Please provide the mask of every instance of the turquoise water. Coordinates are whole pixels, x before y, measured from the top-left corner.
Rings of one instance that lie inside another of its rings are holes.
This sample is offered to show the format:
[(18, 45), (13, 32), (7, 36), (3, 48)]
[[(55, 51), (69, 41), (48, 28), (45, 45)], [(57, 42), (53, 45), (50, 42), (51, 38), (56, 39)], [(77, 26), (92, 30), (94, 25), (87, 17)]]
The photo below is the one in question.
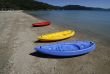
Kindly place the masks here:
[(93, 32), (99, 35), (101, 35), (105, 37), (110, 38), (110, 12), (108, 11), (82, 11), (76, 10), (78, 11), (72, 10), (74, 11), (35, 11), (31, 13), (42, 19), (49, 20), (58, 25), (63, 25), (72, 27), (76, 27), (76, 26), (80, 28), (85, 29), (89, 31)]

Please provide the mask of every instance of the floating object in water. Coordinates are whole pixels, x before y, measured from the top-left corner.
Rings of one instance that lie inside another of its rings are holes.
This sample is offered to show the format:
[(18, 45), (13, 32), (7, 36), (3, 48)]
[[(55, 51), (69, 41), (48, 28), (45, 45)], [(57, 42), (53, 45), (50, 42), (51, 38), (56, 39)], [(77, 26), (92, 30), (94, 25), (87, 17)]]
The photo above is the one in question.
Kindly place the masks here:
[(63, 42), (50, 44), (39, 46), (35, 47), (35, 51), (36, 50), (39, 52), (46, 54), (57, 56), (75, 56), (83, 54), (88, 53), (94, 50), (95, 50), (96, 46), (94, 42), (90, 41), (78, 41), (74, 40), (74, 41), (67, 42)]
[(57, 32), (49, 34), (46, 34), (38, 37), (38, 40), (41, 41), (53, 41), (62, 40), (70, 37), (74, 35), (75, 35), (75, 31), (70, 30), (66, 30), (66, 31)]

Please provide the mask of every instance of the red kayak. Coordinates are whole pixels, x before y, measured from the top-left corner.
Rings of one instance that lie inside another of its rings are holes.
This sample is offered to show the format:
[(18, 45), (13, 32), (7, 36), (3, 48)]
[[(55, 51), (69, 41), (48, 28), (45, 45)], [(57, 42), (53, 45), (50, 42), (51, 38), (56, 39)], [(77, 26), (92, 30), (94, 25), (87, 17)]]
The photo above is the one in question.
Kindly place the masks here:
[(50, 25), (50, 22), (38, 22), (40, 23), (36, 23), (32, 24), (33, 27), (37, 27)]

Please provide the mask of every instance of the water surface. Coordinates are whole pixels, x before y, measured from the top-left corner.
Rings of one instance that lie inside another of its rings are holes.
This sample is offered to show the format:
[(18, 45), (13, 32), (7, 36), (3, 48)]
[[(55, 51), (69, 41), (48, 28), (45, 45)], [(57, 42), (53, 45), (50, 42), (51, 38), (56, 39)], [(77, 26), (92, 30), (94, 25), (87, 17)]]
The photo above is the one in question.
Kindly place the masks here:
[(74, 10), (70, 11), (37, 11), (31, 12), (31, 13), (40, 18), (43, 19), (51, 21), (57, 25), (61, 25), (65, 26), (74, 27), (72, 28), (76, 27), (90, 31), (95, 33), (104, 37), (110, 38), (110, 33), (109, 35), (110, 31), (110, 12), (108, 11), (83, 11), (77, 10)]

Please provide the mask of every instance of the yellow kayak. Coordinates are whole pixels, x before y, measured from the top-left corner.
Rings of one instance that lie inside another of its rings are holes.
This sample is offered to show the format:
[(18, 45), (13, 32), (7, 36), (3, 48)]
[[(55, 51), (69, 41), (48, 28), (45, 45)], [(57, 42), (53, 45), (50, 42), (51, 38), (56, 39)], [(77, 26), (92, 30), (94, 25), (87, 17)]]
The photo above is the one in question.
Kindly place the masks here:
[(75, 31), (70, 30), (66, 30), (66, 31), (57, 32), (49, 34), (46, 34), (38, 37), (38, 40), (41, 41), (55, 41), (65, 39), (70, 37), (74, 35), (75, 35)]

